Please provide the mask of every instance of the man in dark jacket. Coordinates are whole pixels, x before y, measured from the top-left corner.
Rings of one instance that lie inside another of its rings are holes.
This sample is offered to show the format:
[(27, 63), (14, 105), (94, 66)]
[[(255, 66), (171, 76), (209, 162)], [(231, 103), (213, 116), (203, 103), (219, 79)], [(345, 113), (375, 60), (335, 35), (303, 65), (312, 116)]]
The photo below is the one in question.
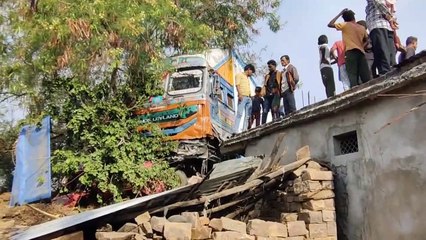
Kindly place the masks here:
[(281, 95), (283, 99), (283, 102), (285, 115), (287, 115), (295, 111), (296, 111), (296, 106), (295, 101), (294, 92), (296, 88), (296, 85), (299, 80), (299, 76), (296, 67), (293, 66), (290, 62), (290, 57), (287, 55), (285, 55), (280, 58), (282, 66), (284, 67), (283, 73), (283, 77), (281, 83)]
[(275, 96), (275, 95), (279, 94), (281, 86), (280, 87), (282, 77), (281, 72), (277, 70), (277, 64), (275, 60), (271, 60), (267, 62), (268, 66), (269, 72), (265, 77), (264, 84), (264, 100), (262, 118), (262, 124), (265, 124), (267, 120), (267, 116), (270, 110), (272, 113), (273, 119), (275, 119), (278, 115), (272, 107), (273, 100)]

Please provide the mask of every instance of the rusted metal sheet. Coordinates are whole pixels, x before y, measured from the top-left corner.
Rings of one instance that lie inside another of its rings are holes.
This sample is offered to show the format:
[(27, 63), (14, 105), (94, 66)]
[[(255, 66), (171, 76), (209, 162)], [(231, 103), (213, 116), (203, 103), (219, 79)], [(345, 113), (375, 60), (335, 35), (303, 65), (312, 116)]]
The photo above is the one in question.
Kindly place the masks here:
[(256, 168), (258, 166), (259, 166), (262, 161), (262, 159), (258, 157), (244, 157), (240, 158), (221, 162), (214, 165), (214, 169), (211, 174), (210, 177), (211, 179), (215, 179), (220, 177), (227, 176), (236, 172), (242, 171), (244, 170)]

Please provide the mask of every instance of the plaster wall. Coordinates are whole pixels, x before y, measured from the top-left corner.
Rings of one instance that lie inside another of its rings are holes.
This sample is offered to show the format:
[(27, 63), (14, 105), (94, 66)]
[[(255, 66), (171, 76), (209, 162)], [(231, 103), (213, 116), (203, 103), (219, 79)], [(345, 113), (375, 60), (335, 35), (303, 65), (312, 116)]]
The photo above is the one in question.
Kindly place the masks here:
[[(350, 109), (322, 119), (316, 120), (278, 131), (274, 134), (251, 140), (246, 148), (246, 156), (251, 156), (264, 154), (269, 156), (279, 133), (285, 132), (285, 136), (279, 148), (278, 156), (285, 153), (285, 158), (280, 164), (285, 164), (294, 161), (296, 152), (301, 146), (309, 145), (312, 157), (330, 164), (335, 173), (336, 204), (338, 219), (339, 239), (366, 239), (370, 240), (385, 239), (389, 240), (414, 239), (424, 239), (426, 232), (424, 225), (426, 221), (426, 209), (424, 205), (426, 199), (426, 105), (406, 114), (412, 108), (426, 101), (426, 96), (417, 96), (404, 98), (392, 97), (379, 97), (355, 106)], [(333, 136), (353, 130), (357, 130), (359, 152), (343, 155), (336, 155)], [(417, 84), (392, 93), (413, 93), (418, 90), (426, 90), (426, 81), (421, 81)]]

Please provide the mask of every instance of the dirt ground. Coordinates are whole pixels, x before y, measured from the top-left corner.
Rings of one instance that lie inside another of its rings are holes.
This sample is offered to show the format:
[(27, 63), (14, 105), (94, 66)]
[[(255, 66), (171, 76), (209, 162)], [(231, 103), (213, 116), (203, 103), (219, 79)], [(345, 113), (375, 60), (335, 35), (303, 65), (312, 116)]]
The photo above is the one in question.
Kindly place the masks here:
[[(78, 209), (47, 203), (43, 203), (29, 204), (32, 206), (46, 213), (41, 213), (25, 205), (23, 206), (9, 207), (10, 193), (4, 193), (0, 195), (0, 239), (7, 239), (11, 236), (26, 229), (31, 226), (39, 224), (61, 217), (72, 215), (79, 213)], [(48, 214), (53, 215), (49, 217)]]

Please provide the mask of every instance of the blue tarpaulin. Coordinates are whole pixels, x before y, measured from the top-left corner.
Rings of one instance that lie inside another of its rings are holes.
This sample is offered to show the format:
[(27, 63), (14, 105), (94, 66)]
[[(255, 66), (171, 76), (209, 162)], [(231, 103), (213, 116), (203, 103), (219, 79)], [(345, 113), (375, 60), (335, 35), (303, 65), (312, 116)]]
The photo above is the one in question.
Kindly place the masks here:
[(50, 117), (45, 117), (42, 121), (41, 126), (27, 125), (22, 128), (18, 138), (18, 142), (16, 148), (16, 164), (13, 176), (12, 194), (10, 202), (11, 207), (17, 204), (21, 205), (43, 199), (51, 198), (51, 181), (50, 158)]

